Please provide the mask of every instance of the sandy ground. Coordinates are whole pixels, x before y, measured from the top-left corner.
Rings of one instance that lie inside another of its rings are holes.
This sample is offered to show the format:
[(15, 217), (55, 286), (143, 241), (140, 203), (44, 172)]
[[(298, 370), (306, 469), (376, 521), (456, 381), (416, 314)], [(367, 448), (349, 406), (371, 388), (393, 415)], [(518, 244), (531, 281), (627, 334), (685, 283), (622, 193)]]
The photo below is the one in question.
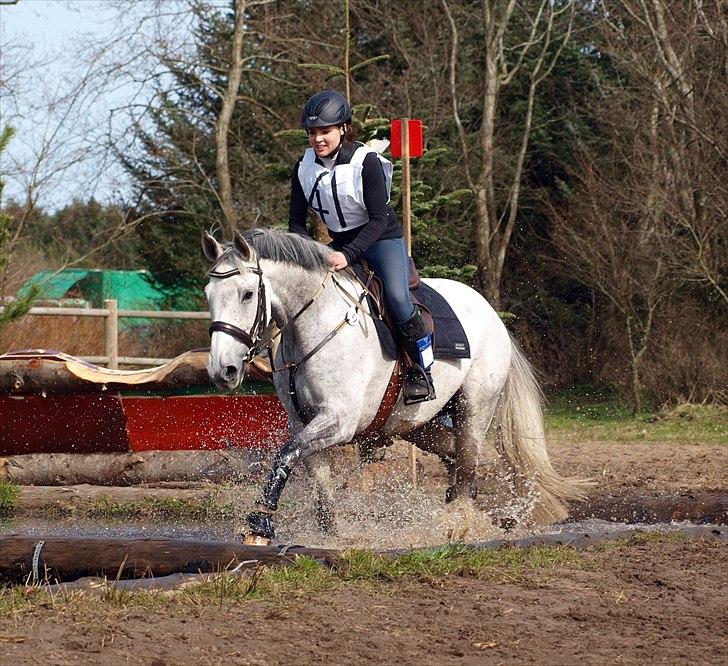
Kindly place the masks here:
[[(213, 602), (203, 607), (172, 603), (164, 613), (133, 608), (107, 608), (92, 617), (64, 605), (39, 609), (31, 615), (0, 617), (0, 664), (245, 664), (415, 664), (497, 664), (501, 663), (584, 664), (627, 663), (728, 664), (728, 593), (724, 576), (728, 568), (727, 541), (672, 537), (596, 545), (581, 553), (575, 564), (525, 571), (514, 577), (454, 577), (372, 584), (341, 584), (336, 590), (284, 601)], [(670, 444), (555, 443), (550, 447), (555, 466), (563, 473), (594, 477), (596, 494), (726, 491), (728, 487), (728, 447)], [(406, 461), (394, 455), (392, 463), (355, 480), (342, 494), (390, 489), (406, 477)], [(362, 518), (405, 530), (396, 536), (411, 534), (402, 525), (422, 518), (406, 511), (396, 519), (386, 511), (387, 494)], [(292, 506), (281, 530), (300, 537), (306, 511)], [(427, 489), (440, 489), (443, 481), (433, 461), (423, 458), (421, 473)], [(437, 510), (439, 499), (430, 495), (420, 513)]]
[(553, 464), (561, 474), (592, 477), (596, 482), (595, 493), (666, 492), (728, 490), (728, 446), (666, 443), (622, 443), (594, 442), (566, 443), (557, 440), (550, 443), (549, 450)]
[(725, 664), (728, 644), (725, 627), (728, 607), (720, 582), (728, 568), (728, 547), (725, 543), (698, 540), (670, 541), (593, 548), (582, 555), (580, 564), (525, 572), (514, 582), (456, 577), (372, 585), (347, 585), (333, 591), (282, 602), (259, 601), (236, 604), (210, 602), (207, 606), (171, 605), (165, 613), (145, 611), (139, 608), (111, 609), (92, 614), (75, 611), (67, 606), (44, 609), (28, 617), (0, 619), (0, 663), (7, 664), (229, 664), (489, 664), (512, 663), (561, 664), (653, 663), (684, 664)]

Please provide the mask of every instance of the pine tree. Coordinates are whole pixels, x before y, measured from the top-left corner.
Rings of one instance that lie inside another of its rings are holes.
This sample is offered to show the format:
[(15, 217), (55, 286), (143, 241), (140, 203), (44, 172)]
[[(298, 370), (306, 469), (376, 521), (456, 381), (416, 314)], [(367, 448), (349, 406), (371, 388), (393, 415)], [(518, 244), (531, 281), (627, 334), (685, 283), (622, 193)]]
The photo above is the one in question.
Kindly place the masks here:
[[(149, 108), (145, 125), (136, 124), (133, 134), (133, 146), (119, 146), (120, 159), (136, 184), (137, 216), (147, 216), (139, 228), (140, 250), (145, 262), (159, 283), (169, 288), (170, 296), (200, 286), (207, 267), (199, 250), (200, 230), (223, 227), (215, 163), (215, 122), (221, 108), (221, 93), (227, 85), (225, 69), (233, 26), (232, 13), (222, 13), (200, 2), (195, 7), (195, 53), (187, 61), (169, 59), (164, 62), (170, 76), (157, 83), (155, 106)], [(276, 108), (290, 106), (290, 90), (281, 83), (271, 84), (268, 58), (261, 39), (245, 36), (243, 47), (248, 69), (242, 80), (229, 134), (229, 156), (234, 200), (239, 212), (241, 228), (251, 227), (262, 212), (268, 220), (281, 218), (283, 209), (281, 200), (267, 178), (266, 164), (277, 158), (281, 143), (261, 118), (261, 109), (256, 102)], [(253, 25), (255, 16), (246, 16)]]

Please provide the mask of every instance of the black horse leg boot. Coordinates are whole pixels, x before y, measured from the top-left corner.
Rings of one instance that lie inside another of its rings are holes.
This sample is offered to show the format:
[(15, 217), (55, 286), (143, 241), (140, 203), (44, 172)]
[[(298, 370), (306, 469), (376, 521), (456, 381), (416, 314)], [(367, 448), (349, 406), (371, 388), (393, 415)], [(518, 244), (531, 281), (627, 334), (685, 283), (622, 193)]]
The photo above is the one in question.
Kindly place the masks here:
[(433, 363), (432, 338), (432, 332), (422, 317), (419, 308), (415, 308), (414, 314), (407, 320), (397, 325), (403, 341), (405, 350), (412, 361), (413, 365), (405, 370), (404, 383), (404, 404), (412, 404), (435, 399), (435, 392), (431, 375), (431, 367)]

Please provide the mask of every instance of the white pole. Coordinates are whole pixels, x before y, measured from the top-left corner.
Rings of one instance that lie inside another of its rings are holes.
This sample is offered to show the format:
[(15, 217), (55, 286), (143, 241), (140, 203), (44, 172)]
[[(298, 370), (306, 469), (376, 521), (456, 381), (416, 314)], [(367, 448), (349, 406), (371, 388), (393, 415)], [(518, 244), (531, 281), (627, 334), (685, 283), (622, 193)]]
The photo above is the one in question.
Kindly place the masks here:
[[(401, 125), (402, 167), (402, 194), (403, 228), (407, 249), (408, 256), (411, 256), (412, 247), (411, 224), (411, 187), (410, 164), (409, 127), (409, 118), (402, 118)], [(417, 489), (417, 462), (416, 447), (411, 443), (409, 454), (411, 470), (411, 477), (413, 489)]]

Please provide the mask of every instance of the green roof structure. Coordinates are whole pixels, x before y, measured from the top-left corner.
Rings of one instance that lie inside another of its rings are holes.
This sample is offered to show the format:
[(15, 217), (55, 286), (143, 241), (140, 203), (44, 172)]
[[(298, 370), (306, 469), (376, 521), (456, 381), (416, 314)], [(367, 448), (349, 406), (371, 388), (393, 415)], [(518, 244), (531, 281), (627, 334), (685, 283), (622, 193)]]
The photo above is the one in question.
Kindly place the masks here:
[[(19, 291), (21, 296), (29, 292), (33, 284), (40, 287), (39, 300), (84, 299), (92, 308), (103, 308), (105, 299), (117, 299), (119, 309), (132, 310), (167, 310), (171, 295), (178, 297), (182, 294), (171, 294), (156, 285), (150, 273), (144, 270), (127, 271), (123, 270), (73, 268), (59, 270), (45, 270), (35, 274), (25, 282)], [(125, 318), (120, 321), (121, 328), (142, 324), (148, 324), (150, 320), (141, 318)], [(185, 300), (190, 302), (194, 300), (190, 293)]]

